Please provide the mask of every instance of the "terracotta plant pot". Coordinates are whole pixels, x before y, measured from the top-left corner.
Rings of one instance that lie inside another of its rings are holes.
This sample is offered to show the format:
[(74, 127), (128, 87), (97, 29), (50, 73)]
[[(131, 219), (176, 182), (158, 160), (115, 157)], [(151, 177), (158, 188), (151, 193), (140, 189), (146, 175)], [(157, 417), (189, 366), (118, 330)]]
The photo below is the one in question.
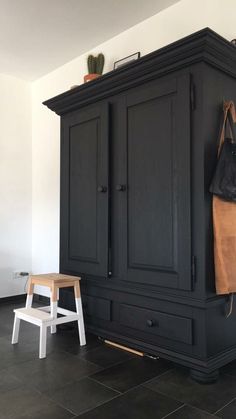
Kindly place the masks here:
[(88, 74), (84, 76), (84, 81), (85, 83), (89, 81), (93, 80), (101, 76), (100, 74), (94, 73), (90, 73), (92, 74)]

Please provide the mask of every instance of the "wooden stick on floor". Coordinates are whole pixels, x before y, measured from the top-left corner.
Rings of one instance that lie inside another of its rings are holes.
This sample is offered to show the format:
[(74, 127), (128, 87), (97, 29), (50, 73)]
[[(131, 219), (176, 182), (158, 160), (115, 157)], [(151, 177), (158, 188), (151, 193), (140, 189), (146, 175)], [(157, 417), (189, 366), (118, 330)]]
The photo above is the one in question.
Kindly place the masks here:
[(104, 340), (105, 343), (111, 346), (114, 346), (115, 347), (123, 350), (137, 355), (143, 357), (144, 355), (144, 353), (140, 352), (130, 348), (116, 343), (108, 340)]

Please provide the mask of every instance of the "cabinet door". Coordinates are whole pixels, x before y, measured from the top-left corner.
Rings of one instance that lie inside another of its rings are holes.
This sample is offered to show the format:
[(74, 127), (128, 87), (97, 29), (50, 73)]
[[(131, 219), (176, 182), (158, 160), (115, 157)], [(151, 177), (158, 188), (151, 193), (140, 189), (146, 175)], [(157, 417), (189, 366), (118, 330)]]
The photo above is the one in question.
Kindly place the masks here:
[(62, 118), (61, 172), (61, 226), (60, 249), (60, 265), (61, 271), (70, 271), (80, 274), (88, 274), (106, 277), (108, 266), (108, 130), (109, 124), (107, 104), (99, 104), (91, 108), (87, 108)]
[(120, 109), (123, 113), (122, 120), (122, 133), (120, 139), (123, 143), (123, 153), (121, 157), (120, 184), (125, 183), (126, 187), (116, 189), (116, 193), (120, 198), (120, 223), (119, 270), (124, 280), (139, 283), (187, 290), (191, 289), (191, 242), (190, 219), (190, 83), (188, 75), (179, 78), (167, 79), (150, 83), (143, 87), (133, 90), (126, 96)]

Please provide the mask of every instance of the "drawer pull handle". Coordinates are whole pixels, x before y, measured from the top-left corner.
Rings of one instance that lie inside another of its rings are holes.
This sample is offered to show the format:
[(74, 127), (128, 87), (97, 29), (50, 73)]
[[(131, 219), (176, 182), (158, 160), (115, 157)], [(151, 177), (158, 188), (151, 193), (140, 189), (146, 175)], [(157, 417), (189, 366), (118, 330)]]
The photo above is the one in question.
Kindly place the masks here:
[(154, 325), (154, 321), (149, 319), (149, 321), (148, 319), (146, 323), (148, 327), (153, 327)]

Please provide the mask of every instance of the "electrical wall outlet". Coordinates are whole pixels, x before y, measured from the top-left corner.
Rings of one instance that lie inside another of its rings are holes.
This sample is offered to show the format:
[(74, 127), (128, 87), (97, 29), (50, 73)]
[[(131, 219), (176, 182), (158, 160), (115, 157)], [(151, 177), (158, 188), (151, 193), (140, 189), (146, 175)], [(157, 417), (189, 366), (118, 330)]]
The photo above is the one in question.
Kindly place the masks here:
[(13, 271), (13, 280), (19, 280), (23, 279), (23, 280), (28, 278), (29, 274), (29, 272), (27, 271)]

